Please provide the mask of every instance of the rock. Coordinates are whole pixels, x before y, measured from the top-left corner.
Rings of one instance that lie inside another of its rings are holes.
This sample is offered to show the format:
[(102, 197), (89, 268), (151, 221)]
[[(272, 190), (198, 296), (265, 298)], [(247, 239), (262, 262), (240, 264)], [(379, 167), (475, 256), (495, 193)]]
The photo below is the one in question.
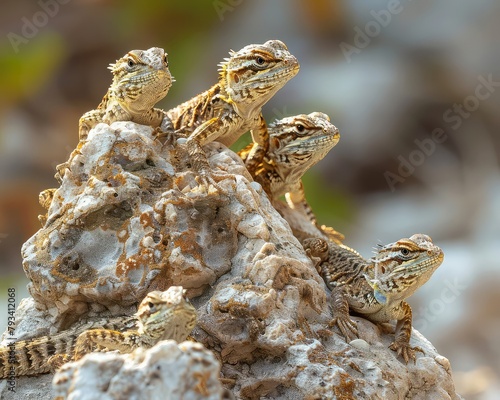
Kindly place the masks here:
[(174, 341), (161, 341), (153, 347), (147, 350), (140, 348), (129, 354), (123, 355), (116, 353), (92, 353), (75, 362), (64, 365), (55, 375), (53, 380), (54, 396), (58, 399), (71, 399), (86, 400), (103, 399), (107, 400), (120, 399), (209, 399), (218, 400), (223, 398), (225, 391), (219, 381), (220, 365), (212, 353), (199, 344), (191, 342), (185, 342), (178, 344)]
[[(240, 159), (222, 145), (213, 142), (205, 147), (211, 167), (228, 176), (219, 182), (225, 193), (198, 186), (182, 143), (163, 143), (155, 137), (152, 129), (129, 122), (118, 122), (111, 125), (98, 124), (71, 155), (63, 180), (48, 211), (47, 222), (23, 247), (24, 268), (31, 281), (29, 288), (34, 300), (33, 307), (18, 316), (20, 330), (15, 334), (25, 337), (31, 334), (22, 330), (24, 320), (36, 314), (41, 326), (28, 326), (38, 332), (62, 329), (85, 317), (120, 314), (131, 310), (150, 290), (163, 290), (172, 285), (184, 286), (198, 311), (199, 323), (191, 336), (214, 354), (221, 363), (221, 381), (239, 399), (277, 398), (281, 399), (362, 398), (459, 398), (455, 392), (449, 365), (424, 338), (414, 330), (411, 343), (424, 348), (424, 354), (417, 354), (417, 363), (406, 365), (388, 347), (394, 338), (366, 320), (357, 318), (360, 337), (366, 344), (349, 345), (336, 333), (329, 330), (331, 314), (326, 286), (288, 224), (274, 208), (260, 186), (252, 181)], [(103, 365), (124, 370), (130, 358), (112, 355), (93, 355), (86, 359), (94, 373)], [(309, 235), (315, 228), (300, 228), (300, 218), (293, 222), (294, 230)], [(96, 386), (105, 377), (95, 374), (88, 380)], [(146, 390), (146, 381), (142, 378), (133, 383)], [(71, 368), (82, 372), (83, 364), (72, 364)], [(34, 386), (38, 378), (29, 378)], [(174, 388), (178, 381), (168, 381)], [(76, 373), (67, 379), (78, 379)]]

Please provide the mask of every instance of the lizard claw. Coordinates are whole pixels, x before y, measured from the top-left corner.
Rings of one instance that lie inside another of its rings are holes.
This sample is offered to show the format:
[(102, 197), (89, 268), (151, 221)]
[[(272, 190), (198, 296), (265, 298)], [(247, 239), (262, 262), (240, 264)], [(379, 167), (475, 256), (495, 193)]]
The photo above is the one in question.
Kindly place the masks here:
[(348, 316), (338, 315), (340, 316), (335, 316), (329, 324), (330, 327), (337, 326), (348, 343), (349, 342), (358, 337), (357, 323)]
[(196, 176), (195, 179), (198, 184), (203, 186), (208, 189), (211, 185), (216, 188), (219, 192), (224, 192), (224, 191), (216, 181), (210, 176), (206, 174), (203, 174)]
[(398, 356), (402, 356), (407, 365), (410, 359), (416, 362), (416, 351), (423, 353), (425, 352), (418, 346), (413, 347), (407, 342), (398, 341), (396, 340), (388, 347), (392, 350), (396, 352)]
[[(218, 182), (229, 178), (233, 178), (235, 179), (234, 175), (229, 174), (225, 173), (216, 173), (212, 172), (210, 173), (203, 172), (195, 178), (197, 182), (201, 185), (205, 186), (208, 189), (211, 184), (219, 193), (226, 194), (229, 192), (227, 190), (222, 188)], [(236, 186), (233, 184), (233, 190), (236, 190)]]

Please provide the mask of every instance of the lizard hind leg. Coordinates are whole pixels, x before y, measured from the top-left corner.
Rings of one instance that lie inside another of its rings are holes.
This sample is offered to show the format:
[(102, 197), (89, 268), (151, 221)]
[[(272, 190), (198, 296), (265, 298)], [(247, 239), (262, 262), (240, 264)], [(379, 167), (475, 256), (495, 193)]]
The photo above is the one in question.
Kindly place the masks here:
[(68, 354), (56, 354), (48, 358), (47, 363), (52, 371), (54, 372), (60, 368), (65, 364), (73, 360), (72, 356)]

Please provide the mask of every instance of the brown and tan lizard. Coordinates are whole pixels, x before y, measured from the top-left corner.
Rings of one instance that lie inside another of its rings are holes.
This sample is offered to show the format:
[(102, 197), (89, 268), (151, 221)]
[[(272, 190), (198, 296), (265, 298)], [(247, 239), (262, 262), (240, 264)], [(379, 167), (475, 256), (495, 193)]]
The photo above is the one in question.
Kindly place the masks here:
[[(164, 117), (164, 111), (153, 106), (166, 96), (174, 80), (169, 70), (167, 53), (161, 48), (154, 47), (147, 50), (132, 50), (112, 64), (108, 68), (112, 71), (113, 79), (109, 89), (96, 109), (86, 113), (79, 119), (79, 135), (80, 143), (74, 152), (78, 153), (81, 146), (81, 142), (86, 140), (90, 129), (101, 123), (110, 124), (117, 121), (130, 121), (156, 128), (160, 127)], [(67, 162), (57, 166), (56, 180), (61, 181), (68, 164)]]
[[(113, 80), (110, 87), (97, 108), (86, 113), (79, 119), (79, 135), (80, 143), (70, 157), (79, 153), (82, 142), (87, 139), (89, 131), (99, 123), (110, 124), (117, 121), (131, 121), (141, 124), (148, 125), (154, 128), (159, 128), (164, 117), (163, 110), (154, 108), (154, 105), (166, 96), (174, 80), (169, 71), (167, 53), (161, 48), (154, 47), (147, 50), (132, 50), (109, 67), (113, 75)], [(40, 203), (45, 209), (49, 208), (56, 189), (50, 188), (41, 192), (39, 196)], [(54, 178), (61, 182), (69, 163), (65, 162), (56, 166), (57, 172)], [(43, 226), (47, 220), (47, 213), (38, 217)]]
[[(51, 336), (46, 336), (24, 341), (15, 342), (9, 346), (0, 348), (0, 378), (9, 378), (22, 375), (35, 375), (49, 372), (59, 367), (64, 363), (73, 360), (77, 360), (87, 353), (97, 350), (102, 351), (118, 350), (122, 353), (128, 353), (139, 347), (151, 347), (161, 340), (173, 339), (180, 342), (186, 339), (196, 324), (196, 311), (187, 298), (182, 287), (174, 286), (163, 292), (157, 291), (151, 292), (142, 300), (134, 317), (116, 317), (109, 320), (99, 329), (86, 330), (87, 325), (80, 326), (76, 329), (70, 329)], [(129, 329), (130, 325), (135, 322), (138, 329)]]
[[(251, 173), (255, 181), (261, 185), (273, 202), (278, 201), (280, 196), (285, 195), (289, 207), (297, 210), (307, 216), (311, 223), (330, 236), (336, 237), (338, 242), (343, 239), (343, 235), (325, 226), (318, 226), (316, 218), (306, 199), (303, 185), (301, 179), (306, 171), (322, 159), (338, 142), (340, 138), (339, 130), (331, 123), (328, 115), (320, 112), (315, 112), (308, 114), (302, 114), (277, 120), (269, 125), (269, 146), (263, 158)], [(253, 145), (251, 144), (238, 153), (246, 163), (252, 157), (251, 152)]]
[(356, 323), (349, 317), (349, 310), (364, 317), (373, 322), (380, 323), (397, 320), (395, 339), (390, 348), (402, 356), (406, 364), (411, 359), (415, 360), (415, 351), (423, 352), (421, 348), (409, 346), (412, 328), (412, 311), (410, 306), (405, 300), (409, 297), (430, 278), (433, 273), (441, 264), (444, 258), (442, 250), (434, 244), (429, 236), (422, 234), (416, 234), (408, 238), (403, 238), (394, 243), (380, 247), (375, 255), (370, 261), (366, 260), (356, 252), (346, 247), (318, 238), (305, 239), (303, 243), (307, 253), (318, 262), (317, 267), (331, 293), (333, 313), (332, 325), (336, 325), (348, 342), (358, 335)]
[(79, 119), (79, 134), (80, 140), (85, 140), (90, 129), (102, 122), (109, 124), (118, 121), (131, 121), (139, 124), (151, 126), (155, 128), (159, 127), (164, 117), (163, 110), (154, 108), (155, 104), (166, 96), (174, 80), (169, 71), (167, 53), (161, 48), (154, 47), (147, 50), (132, 50), (109, 67), (113, 75), (113, 81), (106, 94), (97, 108), (86, 113)]
[[(262, 106), (299, 71), (299, 65), (296, 58), (289, 52), (285, 44), (278, 40), (270, 40), (262, 44), (249, 45), (236, 52), (230, 52), (230, 57), (220, 64), (219, 81), (208, 90), (166, 112), (168, 118), (177, 136), (186, 138), (186, 147), (194, 168), (203, 184), (215, 183), (216, 174), (209, 175), (209, 165), (202, 146), (213, 141), (217, 141), (227, 146), (232, 145), (241, 135), (250, 130), (255, 144), (252, 153), (252, 159), (257, 163), (268, 148), (267, 126), (261, 112)], [(247, 167), (251, 169), (255, 166), (251, 164)]]

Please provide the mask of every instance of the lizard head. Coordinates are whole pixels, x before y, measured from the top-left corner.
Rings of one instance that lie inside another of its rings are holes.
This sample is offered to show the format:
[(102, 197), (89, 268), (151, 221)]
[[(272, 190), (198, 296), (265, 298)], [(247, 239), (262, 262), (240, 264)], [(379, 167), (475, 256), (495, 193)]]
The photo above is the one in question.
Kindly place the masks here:
[(139, 322), (139, 332), (147, 335), (153, 339), (160, 340), (172, 339), (178, 342), (184, 341), (190, 333), (196, 324), (196, 311), (189, 301), (186, 296), (186, 292), (181, 286), (173, 286), (164, 292), (156, 291), (149, 292), (139, 306), (136, 315)]
[(129, 111), (133, 114), (143, 113), (153, 108), (155, 104), (166, 96), (172, 84), (175, 80), (171, 75), (168, 66), (168, 57), (164, 50), (160, 48), (154, 47), (147, 50), (132, 50), (114, 64), (110, 64), (109, 68), (113, 74), (113, 81), (110, 91), (124, 109)]
[(246, 46), (237, 52), (231, 51), (229, 57), (219, 64), (220, 83), (241, 114), (248, 115), (253, 111), (261, 108), (268, 100), (294, 76), (298, 73), (299, 69), (298, 61), (288, 50), (284, 43), (278, 40), (270, 40), (262, 44), (254, 44)]
[(278, 173), (283, 177), (287, 176), (298, 181), (307, 170), (323, 158), (338, 142), (340, 138), (339, 130), (331, 123), (328, 115), (320, 112), (314, 112), (307, 115), (302, 114), (277, 120), (270, 124), (268, 129), (270, 137), (268, 154), (270, 159), (274, 162), (277, 167)]
[(395, 300), (403, 300), (409, 297), (420, 287), (427, 282), (436, 269), (440, 266), (444, 258), (444, 253), (439, 247), (433, 244), (432, 240), (429, 236), (422, 234), (416, 234), (408, 238), (401, 239), (396, 242), (380, 247), (372, 260), (374, 264), (374, 279), (366, 277), (369, 284), (374, 288), (375, 292), (385, 297), (387, 302)]

